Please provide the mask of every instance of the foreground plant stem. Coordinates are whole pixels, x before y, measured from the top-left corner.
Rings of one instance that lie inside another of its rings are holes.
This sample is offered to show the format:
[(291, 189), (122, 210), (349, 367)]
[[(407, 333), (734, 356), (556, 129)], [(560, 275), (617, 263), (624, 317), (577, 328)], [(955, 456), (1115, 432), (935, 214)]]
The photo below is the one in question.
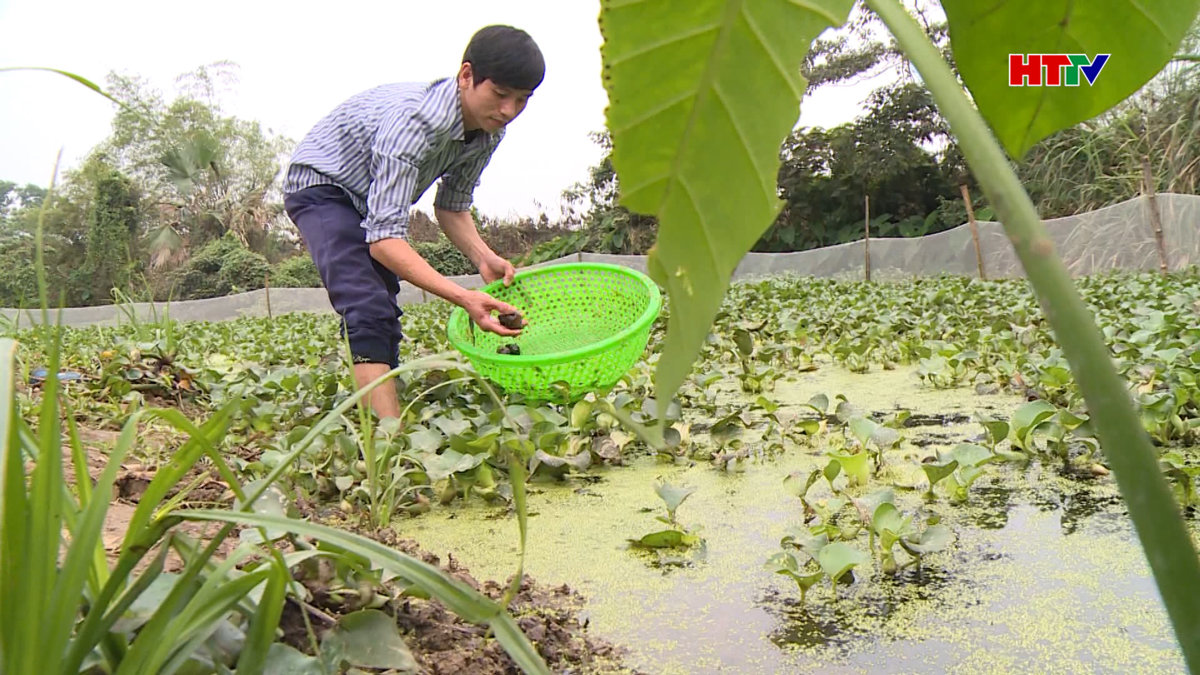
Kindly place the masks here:
[(928, 86), (941, 113), (946, 117), (969, 165), (994, 206), (1024, 268), (1080, 388), (1143, 547), (1190, 671), (1200, 672), (1200, 572), (1200, 562), (1177, 505), (1158, 466), (1156, 453), (1145, 432), (1125, 385), (1112, 365), (1109, 350), (1058, 255), (1031, 201), (982, 117), (969, 101), (951, 70), (917, 23), (896, 0), (867, 0), (867, 5), (882, 18)]

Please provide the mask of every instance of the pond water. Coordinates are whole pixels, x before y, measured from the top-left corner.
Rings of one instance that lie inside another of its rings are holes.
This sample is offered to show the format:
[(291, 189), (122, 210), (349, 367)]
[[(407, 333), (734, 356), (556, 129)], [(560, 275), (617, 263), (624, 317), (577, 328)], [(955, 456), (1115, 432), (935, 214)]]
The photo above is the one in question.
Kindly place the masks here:
[[(876, 574), (839, 586), (835, 600), (827, 580), (811, 588), (803, 605), (794, 582), (763, 567), (788, 527), (801, 524), (801, 502), (784, 489), (783, 477), (826, 464), (820, 447), (799, 447), (728, 473), (703, 462), (676, 466), (646, 457), (627, 466), (596, 470), (589, 479), (531, 485), (527, 573), (543, 584), (568, 584), (586, 596), (590, 631), (628, 648), (627, 664), (650, 673), (1060, 672), (1169, 673), (1186, 671), (1154, 584), (1111, 478), (1082, 482), (1062, 478), (1054, 467), (995, 465), (972, 488), (969, 505), (922, 504), (919, 490), (897, 490), (897, 506), (939, 514), (955, 533), (956, 542), (945, 552), (927, 555), (921, 568), (909, 567), (896, 578)], [(792, 409), (818, 393), (843, 394), (860, 409), (885, 412), (905, 407), (916, 414), (962, 420), (978, 410), (1007, 417), (1022, 401), (1010, 396), (977, 396), (968, 389), (940, 391), (923, 386), (910, 368), (854, 374), (827, 367), (778, 383), (770, 398)], [(435, 554), (457, 558), (478, 578), (506, 579), (517, 566), (517, 524), (500, 509), (475, 501), (399, 523), (396, 529)], [(706, 539), (703, 548), (669, 557), (630, 551), (626, 541), (662, 528), (654, 517), (665, 513), (653, 487), (658, 478), (696, 489), (677, 511), (677, 518)], [(906, 428), (899, 456), (911, 457), (883, 474), (896, 483), (920, 483), (919, 457), (979, 436), (981, 426), (967, 422)]]

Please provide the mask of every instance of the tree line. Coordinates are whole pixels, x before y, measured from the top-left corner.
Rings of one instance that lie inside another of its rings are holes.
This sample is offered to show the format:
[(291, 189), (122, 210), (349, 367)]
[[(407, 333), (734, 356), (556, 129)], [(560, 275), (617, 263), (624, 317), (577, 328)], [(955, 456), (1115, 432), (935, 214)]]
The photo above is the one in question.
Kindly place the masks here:
[[(38, 221), (43, 223), (45, 264), (53, 304), (72, 306), (110, 303), (116, 298), (171, 300), (213, 297), (265, 286), (319, 286), (320, 280), (283, 208), (278, 176), (293, 143), (258, 124), (223, 113), (218, 95), (234, 75), (235, 65), (219, 62), (184, 75), (170, 98), (139, 78), (110, 74), (104, 89), (118, 101), (110, 135), (93, 149), (79, 167), (65, 173), (50, 199), (44, 187), (0, 181), (0, 306), (28, 306), (36, 300), (36, 273), (32, 266)], [(992, 217), (941, 115), (899, 51), (871, 16), (857, 9), (848, 26), (815, 44), (802, 68), (810, 91), (885, 74), (890, 82), (869, 95), (858, 119), (832, 128), (798, 127), (781, 146), (777, 188), (784, 207), (754, 248), (757, 252), (803, 250), (862, 239), (866, 217), (873, 237), (918, 237), (961, 225), (968, 218), (960, 186), (966, 186), (979, 219)], [(1180, 61), (1110, 113), (1047, 138), (1014, 166), (1044, 219), (1088, 211), (1136, 196), (1146, 189), (1195, 194), (1200, 186), (1200, 79), (1195, 62)], [(618, 203), (620, 191), (608, 151), (587, 177), (564, 191), (565, 216), (552, 223), (545, 216), (509, 224), (475, 213), (484, 236), (498, 252), (524, 264), (584, 251), (643, 254), (655, 241), (655, 219), (628, 211)], [(474, 272), (425, 214), (415, 212), (412, 229), (417, 248), (444, 274)], [(924, 2), (914, 6), (931, 36), (950, 58), (945, 27)], [(1193, 30), (1180, 52), (1192, 54), (1200, 45), (1200, 34)], [(597, 132), (593, 140), (611, 152), (608, 136)], [(1143, 183), (1143, 162), (1149, 162), (1153, 185)]]

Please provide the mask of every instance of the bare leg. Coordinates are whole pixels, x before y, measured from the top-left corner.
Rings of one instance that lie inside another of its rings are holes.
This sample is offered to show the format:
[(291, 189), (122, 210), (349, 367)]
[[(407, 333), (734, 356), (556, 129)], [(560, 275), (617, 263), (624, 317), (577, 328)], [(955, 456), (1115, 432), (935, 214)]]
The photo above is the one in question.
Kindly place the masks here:
[[(380, 419), (397, 418), (401, 415), (394, 381), (389, 381), (375, 388), (367, 395), (370, 405)], [(391, 370), (389, 364), (379, 363), (358, 363), (353, 365), (356, 385), (360, 390), (373, 381)]]

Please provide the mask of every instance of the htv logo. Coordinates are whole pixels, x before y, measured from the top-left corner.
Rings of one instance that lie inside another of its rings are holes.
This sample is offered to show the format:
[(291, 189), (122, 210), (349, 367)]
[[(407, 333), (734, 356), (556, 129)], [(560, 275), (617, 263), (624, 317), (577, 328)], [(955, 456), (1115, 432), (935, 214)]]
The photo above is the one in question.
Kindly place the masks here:
[(1009, 54), (1009, 86), (1080, 86), (1080, 72), (1091, 86), (1094, 83), (1111, 54), (1097, 54), (1094, 59), (1089, 59), (1086, 54)]

